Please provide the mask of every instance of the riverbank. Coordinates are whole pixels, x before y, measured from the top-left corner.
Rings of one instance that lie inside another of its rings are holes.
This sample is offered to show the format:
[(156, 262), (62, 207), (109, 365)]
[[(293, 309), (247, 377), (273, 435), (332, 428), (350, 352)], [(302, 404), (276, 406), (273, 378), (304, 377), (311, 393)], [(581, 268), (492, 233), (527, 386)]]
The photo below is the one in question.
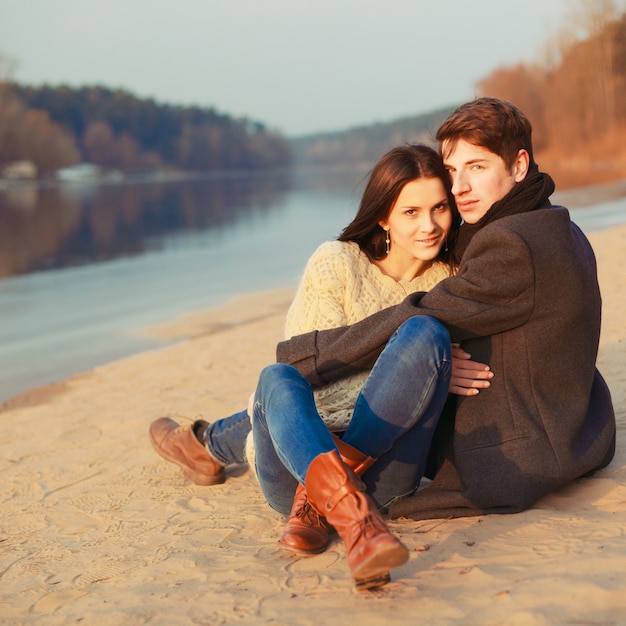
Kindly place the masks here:
[(299, 559), (276, 545), (284, 521), (266, 506), (255, 478), (245, 467), (230, 468), (225, 485), (198, 488), (185, 480), (179, 470), (158, 457), (148, 443), (147, 427), (156, 416), (171, 415), (183, 422), (201, 416), (210, 420), (242, 408), (261, 367), (274, 359), (275, 343), (281, 339), (284, 315), (293, 291), (288, 289), (250, 295), (147, 331), (179, 343), (111, 363), (54, 385), (20, 394), (0, 415), (0, 465), (3, 475), (0, 568), (0, 594), (4, 623), (58, 625), (71, 623), (144, 624), (236, 624), (301, 625), (334, 624), (347, 618), (362, 625), (411, 623), (417, 619), (430, 625), (545, 626), (556, 624), (621, 623), (626, 613), (626, 540), (622, 528), (626, 505), (626, 455), (621, 436), (626, 426), (626, 273), (625, 269), (626, 225), (590, 234), (598, 259), (604, 309), (599, 366), (612, 391), (618, 419), (618, 451), (610, 467), (541, 500), (528, 511), (516, 515), (419, 522), (399, 520), (390, 524), (412, 552), (410, 562), (394, 571), (392, 583), (374, 594), (354, 592), (341, 544), (334, 543), (324, 555)]

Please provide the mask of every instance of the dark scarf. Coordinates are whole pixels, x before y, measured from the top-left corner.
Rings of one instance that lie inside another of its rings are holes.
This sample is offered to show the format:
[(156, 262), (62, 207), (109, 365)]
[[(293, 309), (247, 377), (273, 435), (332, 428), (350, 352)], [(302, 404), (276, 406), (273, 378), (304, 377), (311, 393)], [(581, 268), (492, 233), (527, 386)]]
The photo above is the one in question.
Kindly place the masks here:
[(459, 262), (474, 234), (487, 225), (500, 218), (526, 212), (549, 207), (549, 196), (554, 192), (555, 186), (553, 180), (548, 174), (539, 172), (537, 165), (533, 163), (526, 177), (522, 182), (515, 184), (511, 191), (500, 200), (494, 203), (484, 216), (475, 224), (463, 224), (460, 228), (454, 250), (455, 262)]

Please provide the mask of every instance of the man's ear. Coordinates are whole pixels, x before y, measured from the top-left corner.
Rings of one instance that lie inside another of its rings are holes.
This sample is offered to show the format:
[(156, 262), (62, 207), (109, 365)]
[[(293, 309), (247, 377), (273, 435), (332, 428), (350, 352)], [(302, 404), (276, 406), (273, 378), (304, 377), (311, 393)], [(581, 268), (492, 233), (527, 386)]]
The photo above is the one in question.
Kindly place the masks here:
[(528, 172), (530, 162), (530, 158), (528, 152), (524, 149), (520, 149), (514, 161), (512, 171), (514, 175), (515, 182), (520, 182), (525, 179), (526, 175)]

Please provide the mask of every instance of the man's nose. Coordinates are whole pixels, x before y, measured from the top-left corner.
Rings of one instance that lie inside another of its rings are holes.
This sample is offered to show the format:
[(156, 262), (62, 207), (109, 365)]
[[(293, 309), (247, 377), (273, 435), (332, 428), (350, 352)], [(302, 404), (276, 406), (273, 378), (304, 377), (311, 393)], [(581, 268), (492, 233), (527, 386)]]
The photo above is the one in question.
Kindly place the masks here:
[(468, 190), (469, 188), (468, 180), (466, 176), (463, 172), (456, 172), (451, 175), (452, 183), (452, 192), (455, 196)]

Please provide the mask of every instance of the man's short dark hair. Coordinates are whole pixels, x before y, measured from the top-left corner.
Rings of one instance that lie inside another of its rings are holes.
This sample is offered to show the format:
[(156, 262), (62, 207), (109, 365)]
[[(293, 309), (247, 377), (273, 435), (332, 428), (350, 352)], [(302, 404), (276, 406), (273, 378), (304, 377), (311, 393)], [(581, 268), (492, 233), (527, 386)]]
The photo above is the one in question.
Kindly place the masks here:
[[(530, 164), (534, 163), (532, 147), (532, 127), (530, 122), (521, 110), (508, 101), (489, 97), (482, 97), (466, 103), (458, 107), (439, 128), (436, 136), (444, 159), (449, 155), (458, 141), (462, 139), (474, 145), (483, 147), (500, 156), (508, 168), (512, 168), (520, 149), (526, 150), (530, 158)], [(445, 153), (441, 150), (445, 142)]]

